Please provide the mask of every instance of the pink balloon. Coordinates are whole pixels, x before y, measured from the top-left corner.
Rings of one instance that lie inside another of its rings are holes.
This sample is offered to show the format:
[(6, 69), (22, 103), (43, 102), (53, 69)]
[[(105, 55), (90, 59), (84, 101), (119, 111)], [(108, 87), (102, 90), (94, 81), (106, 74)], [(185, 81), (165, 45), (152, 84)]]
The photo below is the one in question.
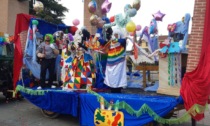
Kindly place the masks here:
[(165, 14), (159, 11), (155, 13), (154, 12), (153, 16), (156, 21), (162, 21), (162, 19), (165, 15)]
[(73, 23), (74, 26), (76, 26), (80, 24), (80, 21), (78, 19), (74, 19), (72, 23)]
[(141, 29), (141, 25), (137, 25), (136, 27), (136, 31), (140, 31)]
[(107, 0), (105, 0), (101, 6), (101, 13), (104, 14), (108, 13), (110, 11), (112, 4), (113, 3), (111, 3)]

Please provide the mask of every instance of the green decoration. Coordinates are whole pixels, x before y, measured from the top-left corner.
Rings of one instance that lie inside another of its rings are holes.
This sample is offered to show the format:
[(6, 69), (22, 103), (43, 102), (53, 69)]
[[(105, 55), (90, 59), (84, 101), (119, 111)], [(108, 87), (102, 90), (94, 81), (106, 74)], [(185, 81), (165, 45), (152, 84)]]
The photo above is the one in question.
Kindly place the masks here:
[(120, 122), (119, 121), (118, 126), (122, 126), (122, 123)]
[(171, 81), (170, 74), (171, 63), (170, 56), (171, 54), (168, 54), (168, 84), (170, 87), (170, 79)]
[(38, 25), (40, 23), (36, 20), (32, 20), (32, 24), (34, 25)]
[[(170, 124), (168, 125), (175, 124), (180, 124), (189, 120), (190, 118), (191, 120), (191, 115), (195, 116), (197, 114), (205, 113), (203, 112), (208, 108), (208, 104), (205, 105), (207, 106), (202, 106), (197, 104), (193, 105), (185, 114), (178, 118), (174, 119), (165, 119), (161, 117), (152, 110), (147, 104), (143, 104), (139, 110), (134, 110), (130, 105), (123, 101), (116, 104), (113, 104), (114, 108), (115, 107), (119, 106), (119, 109), (125, 109), (128, 114), (134, 115), (138, 117), (142, 115), (147, 113), (156, 121), (163, 124)], [(96, 96), (99, 103), (102, 96), (91, 90), (88, 90), (88, 92)], [(104, 99), (105, 107), (111, 106), (110, 105), (110, 103), (108, 102), (103, 98)], [(117, 105), (118, 104), (120, 105)]]
[(65, 33), (68, 34), (68, 29), (65, 29)]
[(96, 116), (96, 120), (99, 120), (103, 122), (105, 121), (105, 116), (103, 116), (102, 117), (101, 112), (97, 112)]
[(23, 87), (24, 86), (18, 85), (16, 88), (16, 92), (19, 91), (27, 94), (34, 95), (44, 95), (46, 91), (44, 90), (35, 90)]

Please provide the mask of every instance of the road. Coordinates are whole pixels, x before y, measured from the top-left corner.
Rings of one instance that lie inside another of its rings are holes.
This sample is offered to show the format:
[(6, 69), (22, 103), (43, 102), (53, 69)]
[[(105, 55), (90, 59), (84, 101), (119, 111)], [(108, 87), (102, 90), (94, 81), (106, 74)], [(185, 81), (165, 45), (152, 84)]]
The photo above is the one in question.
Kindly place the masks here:
[(28, 101), (24, 99), (20, 101), (16, 100), (10, 100), (8, 103), (2, 94), (0, 92), (0, 126), (79, 126), (79, 119), (71, 116), (69, 115), (61, 115), (57, 118), (56, 119), (52, 119), (45, 117), (44, 117), (39, 108), (34, 105)]

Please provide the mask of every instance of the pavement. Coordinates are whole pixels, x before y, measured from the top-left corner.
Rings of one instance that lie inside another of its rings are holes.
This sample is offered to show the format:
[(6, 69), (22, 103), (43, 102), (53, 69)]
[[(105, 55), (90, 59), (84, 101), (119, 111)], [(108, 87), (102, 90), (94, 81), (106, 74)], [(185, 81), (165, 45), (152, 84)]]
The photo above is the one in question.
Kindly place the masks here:
[[(208, 107), (209, 109), (205, 111), (205, 118), (203, 120), (196, 122), (196, 126), (210, 126), (210, 105), (208, 105)], [(176, 125), (172, 125), (175, 126), (192, 126), (191, 120), (182, 124)], [(181, 110), (177, 112), (177, 117), (181, 117), (186, 111), (185, 110)]]
[[(40, 108), (37, 107), (28, 101), (24, 99), (20, 100), (14, 100), (6, 101), (6, 100), (2, 94), (0, 92), (0, 126), (79, 126), (79, 119), (75, 117), (73, 117), (69, 115), (60, 115), (58, 118), (52, 119), (46, 117), (41, 113)], [(205, 111), (205, 118), (202, 120), (198, 122), (196, 126), (210, 126), (210, 110)], [(173, 126), (192, 126), (191, 121), (190, 119), (189, 121), (182, 124), (176, 125), (170, 125)], [(177, 116), (178, 117), (182, 116), (185, 112), (185, 110), (181, 110), (176, 112)], [(209, 109), (210, 109), (210, 105), (209, 104)]]

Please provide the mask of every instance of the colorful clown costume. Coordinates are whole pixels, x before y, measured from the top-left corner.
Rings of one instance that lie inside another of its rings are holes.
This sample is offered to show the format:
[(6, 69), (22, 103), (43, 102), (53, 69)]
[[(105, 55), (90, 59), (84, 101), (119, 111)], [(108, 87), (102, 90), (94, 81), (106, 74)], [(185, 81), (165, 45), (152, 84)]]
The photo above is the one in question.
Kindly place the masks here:
[(90, 87), (94, 84), (95, 80), (95, 72), (94, 65), (92, 61), (92, 57), (88, 54), (85, 53), (79, 56), (77, 55), (73, 56), (75, 57), (70, 57), (65, 61), (68, 66), (66, 68), (65, 77), (63, 81), (64, 81), (64, 89), (86, 89)]
[(127, 42), (123, 39), (120, 39), (116, 42), (112, 42), (110, 48), (108, 52), (108, 56), (107, 61), (105, 75), (104, 83), (108, 86), (114, 88), (123, 87), (127, 86), (126, 66), (126, 62), (125, 58), (126, 54), (125, 50), (125, 46), (122, 46)]

